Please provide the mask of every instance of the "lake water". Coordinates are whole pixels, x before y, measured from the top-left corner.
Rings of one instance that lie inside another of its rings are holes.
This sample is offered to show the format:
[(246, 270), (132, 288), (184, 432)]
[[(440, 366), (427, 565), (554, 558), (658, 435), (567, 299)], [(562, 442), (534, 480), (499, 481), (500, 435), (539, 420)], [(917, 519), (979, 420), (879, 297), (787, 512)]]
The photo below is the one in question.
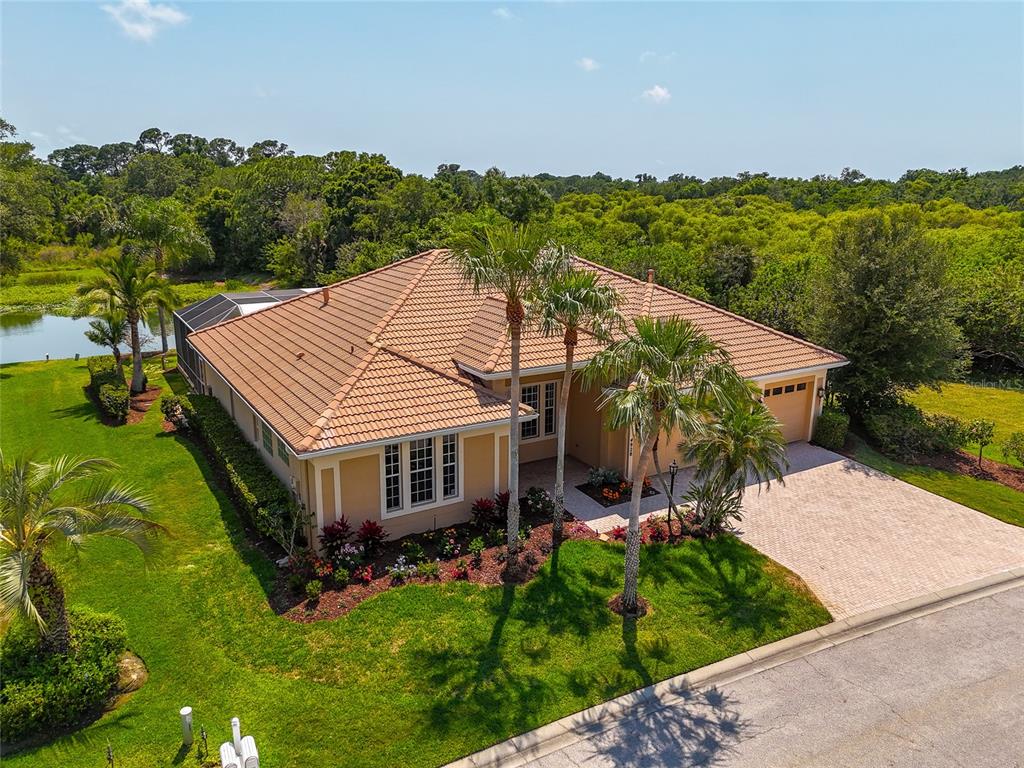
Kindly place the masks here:
[[(0, 362), (5, 363), (44, 360), (48, 354), (51, 359), (72, 358), (78, 353), (81, 357), (109, 353), (109, 349), (92, 344), (84, 335), (92, 317), (75, 318), (28, 312), (0, 313)], [(143, 348), (147, 351), (160, 349), (159, 326), (155, 315), (145, 324), (150, 328), (141, 327), (144, 336), (152, 337)], [(168, 343), (173, 348), (173, 325), (167, 317)], [(130, 344), (126, 343), (121, 350), (124, 355), (130, 355)]]

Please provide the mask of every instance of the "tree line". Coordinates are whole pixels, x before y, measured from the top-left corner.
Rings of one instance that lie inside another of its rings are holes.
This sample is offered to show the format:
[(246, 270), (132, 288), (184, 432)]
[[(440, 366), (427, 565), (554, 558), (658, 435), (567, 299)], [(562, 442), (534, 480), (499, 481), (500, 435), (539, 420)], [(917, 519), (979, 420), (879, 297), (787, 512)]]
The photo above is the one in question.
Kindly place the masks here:
[[(452, 164), (440, 165), (432, 177), (405, 173), (380, 154), (350, 151), (297, 156), (282, 142), (270, 139), (245, 147), (230, 139), (168, 133), (152, 127), (136, 139), (97, 146), (79, 144), (54, 151), (44, 161), (4, 122), (0, 175), (3, 273), (8, 280), (42, 246), (58, 244), (79, 248), (86, 258), (91, 249), (127, 242), (144, 242), (164, 272), (233, 274), (271, 273), (280, 285), (325, 283), (364, 272), (428, 248), (447, 246), (462, 233), (503, 222), (544, 224), (554, 238), (589, 259), (639, 277), (654, 267), (658, 282), (793, 334), (825, 342), (818, 319), (825, 270), (836, 243), (836, 233), (874, 211), (911, 238), (913, 255), (926, 251), (928, 274), (937, 279), (942, 310), (975, 359), (1015, 368), (1024, 363), (1024, 166), (986, 172), (910, 170), (897, 180), (873, 179), (854, 169), (802, 180), (752, 172), (707, 180), (679, 173), (662, 180), (642, 173), (629, 180), (603, 174), (511, 176), (494, 167), (481, 173)], [(882, 240), (893, 235), (869, 218), (863, 221)], [(892, 280), (895, 274), (878, 269), (862, 278)], [(861, 257), (868, 260), (876, 245), (862, 245)], [(839, 305), (836, 317), (853, 316)]]

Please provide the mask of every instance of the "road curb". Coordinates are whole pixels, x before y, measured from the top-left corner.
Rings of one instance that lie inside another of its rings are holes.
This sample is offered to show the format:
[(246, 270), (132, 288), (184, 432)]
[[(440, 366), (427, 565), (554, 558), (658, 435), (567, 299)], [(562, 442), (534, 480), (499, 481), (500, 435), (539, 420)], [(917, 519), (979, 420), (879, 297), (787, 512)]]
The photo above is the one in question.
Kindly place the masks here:
[(933, 592), (828, 624), (754, 649), (632, 692), (565, 717), (450, 763), (444, 768), (516, 768), (614, 727), (623, 716), (655, 711), (676, 704), (697, 688), (734, 682), (756, 673), (927, 615), (1024, 585), (1024, 566), (994, 574), (953, 587)]

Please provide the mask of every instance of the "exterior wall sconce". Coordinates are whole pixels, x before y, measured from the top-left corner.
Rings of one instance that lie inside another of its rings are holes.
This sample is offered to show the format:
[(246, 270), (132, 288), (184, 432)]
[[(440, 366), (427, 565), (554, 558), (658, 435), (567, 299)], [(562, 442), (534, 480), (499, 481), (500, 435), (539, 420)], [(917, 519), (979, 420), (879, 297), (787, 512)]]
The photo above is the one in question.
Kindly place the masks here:
[(825, 398), (826, 391), (824, 386), (819, 386), (816, 393), (819, 400)]

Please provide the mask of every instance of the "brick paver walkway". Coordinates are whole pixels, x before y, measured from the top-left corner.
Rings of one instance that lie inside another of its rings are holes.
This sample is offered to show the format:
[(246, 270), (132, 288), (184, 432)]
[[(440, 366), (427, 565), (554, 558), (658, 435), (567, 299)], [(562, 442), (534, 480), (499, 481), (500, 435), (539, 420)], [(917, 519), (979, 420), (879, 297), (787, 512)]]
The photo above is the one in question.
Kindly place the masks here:
[[(846, 617), (1024, 565), (1024, 528), (1013, 526), (903, 482), (834, 453), (802, 442), (789, 445), (790, 468), (784, 486), (773, 485), (769, 492), (749, 488), (744, 499), (745, 517), (739, 527), (741, 538), (802, 577), (838, 620)], [(572, 487), (585, 479), (585, 466), (572, 460), (567, 468), (566, 507), (599, 532), (626, 523), (628, 504), (605, 509)], [(534, 484), (549, 488), (553, 482), (553, 461), (523, 465), (520, 484), (525, 488)], [(643, 516), (664, 512), (665, 496), (659, 495), (644, 499)], [(688, 472), (680, 471), (676, 484), (677, 494), (688, 485)]]

